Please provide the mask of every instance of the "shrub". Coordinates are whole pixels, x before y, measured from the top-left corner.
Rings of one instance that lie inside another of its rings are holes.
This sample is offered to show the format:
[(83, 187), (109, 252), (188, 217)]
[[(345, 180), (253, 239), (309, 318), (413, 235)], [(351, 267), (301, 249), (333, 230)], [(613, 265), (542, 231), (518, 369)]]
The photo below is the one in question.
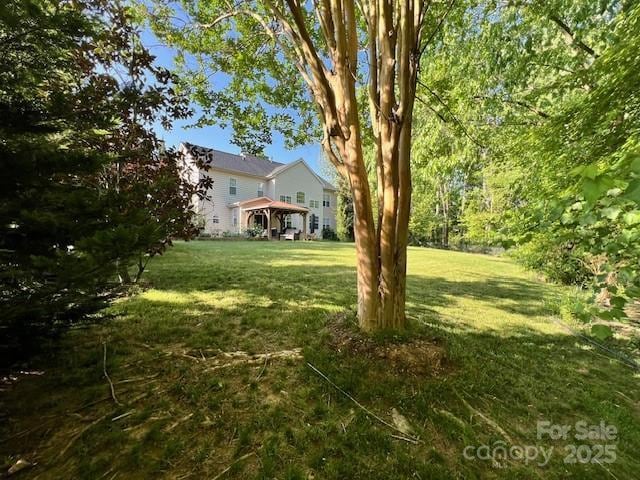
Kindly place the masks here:
[(337, 241), (339, 240), (338, 236), (334, 230), (329, 227), (324, 226), (322, 230), (322, 237), (324, 240)]

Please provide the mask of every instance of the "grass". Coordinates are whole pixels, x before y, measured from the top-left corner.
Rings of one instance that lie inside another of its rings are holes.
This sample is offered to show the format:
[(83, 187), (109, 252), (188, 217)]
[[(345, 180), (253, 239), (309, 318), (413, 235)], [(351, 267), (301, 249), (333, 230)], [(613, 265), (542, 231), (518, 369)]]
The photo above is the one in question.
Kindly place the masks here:
[[(417, 337), (436, 343), (446, 351), (447, 369), (432, 375), (397, 374), (385, 362), (330, 348), (328, 321), (353, 309), (356, 299), (353, 245), (331, 243), (195, 242), (177, 244), (167, 255), (152, 262), (146, 277), (149, 288), (110, 307), (113, 319), (101, 325), (72, 331), (29, 366), (45, 374), (22, 376), (0, 396), (3, 421), (0, 430), (0, 462), (10, 465), (20, 457), (38, 464), (21, 472), (24, 478), (276, 478), (280, 479), (589, 478), (633, 479), (640, 470), (640, 392), (637, 373), (587, 346), (552, 321), (559, 289), (538, 281), (505, 258), (414, 248), (409, 251), (407, 312), (413, 327), (401, 338), (379, 340), (392, 342)], [(610, 442), (536, 439), (536, 425), (538, 420), (571, 425), (581, 420), (593, 425), (603, 422), (618, 428), (617, 440)], [(517, 459), (496, 462), (463, 458), (464, 447), (497, 444), (555, 447), (550, 462), (544, 467)], [(220, 351), (271, 352), (302, 347), (303, 358), (211, 369), (211, 357)], [(389, 423), (394, 409), (407, 420), (420, 442), (415, 444), (393, 437), (394, 431), (375, 420), (305, 365), (310, 362), (340, 387)], [(612, 443), (616, 449), (615, 463), (564, 464), (567, 444)], [(107, 367), (120, 406), (111, 397), (103, 371), (103, 341), (107, 349)]]

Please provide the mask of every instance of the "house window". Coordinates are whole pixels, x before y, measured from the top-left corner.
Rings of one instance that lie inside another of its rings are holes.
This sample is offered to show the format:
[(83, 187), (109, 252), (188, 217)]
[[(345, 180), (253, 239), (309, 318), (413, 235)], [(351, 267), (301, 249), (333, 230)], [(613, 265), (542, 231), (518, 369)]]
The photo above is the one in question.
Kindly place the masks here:
[(257, 192), (257, 196), (260, 197), (264, 196), (264, 184), (262, 183), (258, 183)]
[(238, 217), (236, 212), (234, 212), (233, 215), (232, 222), (234, 227), (237, 227), (238, 223)]
[(213, 215), (212, 222), (214, 224), (219, 224), (219, 219), (218, 215)]
[(323, 219), (323, 229), (332, 227), (331, 226), (330, 221), (330, 219), (326, 217), (324, 218)]
[(328, 194), (324, 194), (323, 197), (323, 207), (330, 207), (330, 195)]
[(292, 219), (291, 215), (287, 215), (285, 220), (285, 224), (286, 228), (292, 228)]
[(318, 228), (319, 220), (317, 215), (313, 214), (310, 217), (309, 223), (310, 233), (314, 233)]
[(229, 194), (232, 195), (236, 195), (237, 193), (237, 180), (234, 178), (230, 178), (229, 181)]
[(319, 201), (317, 200), (310, 200), (309, 204), (310, 208), (319, 208)]
[(305, 202), (305, 193), (303, 192), (297, 192), (296, 195), (296, 200), (298, 204), (304, 204)]
[(280, 195), (280, 200), (281, 202), (290, 203), (288, 204), (292, 203), (291, 200), (291, 196)]

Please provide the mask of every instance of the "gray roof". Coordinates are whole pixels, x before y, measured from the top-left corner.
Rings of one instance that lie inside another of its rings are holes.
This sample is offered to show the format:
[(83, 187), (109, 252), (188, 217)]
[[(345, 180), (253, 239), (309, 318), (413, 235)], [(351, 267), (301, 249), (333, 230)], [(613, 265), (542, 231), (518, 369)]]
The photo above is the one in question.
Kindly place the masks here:
[[(268, 177), (276, 174), (289, 165), (273, 161), (267, 158), (247, 154), (243, 155), (238, 155), (192, 144), (183, 142), (184, 147), (192, 157), (203, 159), (204, 163), (212, 167), (261, 177)], [(335, 190), (334, 186), (316, 174), (316, 176), (321, 182), (324, 188)]]
[(188, 143), (183, 143), (184, 146), (191, 155), (196, 158), (205, 156), (205, 163), (217, 168), (263, 177), (267, 177), (275, 168), (285, 165), (266, 158), (259, 157), (252, 155), (237, 155)]

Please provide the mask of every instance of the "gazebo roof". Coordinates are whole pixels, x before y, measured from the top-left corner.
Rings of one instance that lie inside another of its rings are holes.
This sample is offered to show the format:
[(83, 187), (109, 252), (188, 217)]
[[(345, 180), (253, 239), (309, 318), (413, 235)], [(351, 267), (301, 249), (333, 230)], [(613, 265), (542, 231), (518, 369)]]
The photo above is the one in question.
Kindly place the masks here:
[(265, 196), (238, 202), (237, 205), (246, 211), (270, 209), (273, 210), (278, 210), (283, 212), (302, 213), (308, 213), (309, 209), (302, 206), (290, 204), (285, 202), (272, 200), (271, 198)]

